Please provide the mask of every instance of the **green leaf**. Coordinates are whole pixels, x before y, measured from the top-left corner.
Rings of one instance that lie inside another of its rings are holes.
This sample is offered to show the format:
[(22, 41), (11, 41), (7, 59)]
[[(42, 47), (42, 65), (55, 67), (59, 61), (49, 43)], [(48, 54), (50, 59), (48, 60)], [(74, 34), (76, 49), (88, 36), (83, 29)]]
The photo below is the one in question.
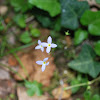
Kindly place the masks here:
[(31, 32), (32, 36), (36, 38), (40, 36), (40, 31), (38, 29), (34, 28), (32, 30), (31, 28), (30, 34)]
[(80, 2), (76, 0), (61, 0), (61, 8), (62, 6), (61, 18), (62, 22), (61, 23), (63, 27), (68, 28), (73, 30), (77, 28), (78, 28), (79, 24), (78, 18), (79, 19), (81, 17), (85, 10), (89, 9), (89, 6), (87, 2), (86, 1), (82, 1)]
[(25, 86), (28, 90), (27, 89), (27, 93), (29, 96), (33, 96), (35, 93), (39, 96), (41, 96), (43, 93), (42, 88), (41, 90), (42, 84), (37, 82), (38, 81), (28, 82), (30, 81), (25, 81)]
[(89, 31), (91, 35), (100, 36), (100, 20), (96, 21), (88, 26), (88, 31)]
[(92, 77), (94, 78), (97, 77), (97, 76), (100, 72), (100, 63), (95, 61), (94, 60), (96, 56), (95, 52), (94, 51), (91, 46), (90, 46), (86, 44), (84, 46), (83, 44), (82, 50), (78, 57), (74, 60), (70, 62), (69, 61), (69, 65), (68, 63), (69, 67), (73, 69), (82, 73), (88, 74)]
[[(83, 15), (84, 16), (82, 16), (80, 21), (82, 25), (88, 26), (88, 31), (89, 31), (91, 35), (100, 36), (100, 11), (95, 12), (87, 10)], [(91, 16), (91, 17), (90, 18), (90, 16)]]
[(24, 32), (20, 37), (20, 41), (26, 44), (31, 42), (32, 40), (32, 38), (30, 36), (28, 31)]
[(61, 29), (61, 18), (57, 18), (54, 22), (54, 30), (56, 31), (60, 31)]
[(85, 91), (84, 96), (85, 100), (91, 100), (91, 95), (93, 94), (89, 91)]
[[(48, 16), (42, 15), (36, 15), (37, 20), (44, 26), (42, 27), (50, 27), (51, 29), (52, 23), (52, 18), (51, 20)], [(45, 23), (44, 24), (44, 22), (45, 22)]]
[(93, 100), (100, 100), (100, 96), (97, 94), (95, 94), (92, 99)]
[(96, 3), (100, 4), (100, 0), (96, 0)]
[(77, 98), (76, 100), (82, 100), (78, 98)]
[(79, 29), (75, 32), (74, 43), (76, 45), (80, 44), (83, 40), (84, 40), (88, 38), (88, 32), (85, 30)]
[(29, 96), (33, 96), (35, 93), (35, 89), (31, 88), (33, 89), (29, 89), (28, 88), (27, 93)]
[[(74, 86), (72, 85), (80, 84), (80, 82), (76, 79), (75, 79), (71, 81), (71, 85)], [(73, 94), (77, 92), (80, 88), (81, 87), (76, 87), (71, 89)]]
[(23, 12), (27, 11), (28, 9), (32, 8), (32, 6), (29, 2), (28, 4), (28, 0), (10, 0), (11, 5), (13, 6), (15, 11), (20, 11), (21, 10)]
[(37, 89), (36, 87), (36, 92), (37, 96), (41, 96), (43, 93), (42, 89), (39, 88), (39, 85)]
[(100, 40), (96, 42), (94, 48), (94, 49), (96, 53), (96, 54), (100, 56)]
[(43, 10), (48, 11), (51, 16), (53, 17), (59, 14), (60, 14), (61, 10), (60, 3), (59, 4), (58, 0), (29, 0), (29, 3), (32, 4), (38, 8), (42, 9)]
[(33, 82), (27, 81), (25, 81), (25, 87), (27, 88), (31, 88), (33, 84)]
[(19, 27), (24, 28), (26, 27), (26, 21), (25, 23), (26, 16), (19, 14), (18, 15), (14, 17), (14, 20)]
[[(72, 79), (71, 84), (71, 86), (79, 84), (88, 82), (88, 79), (86, 77), (82, 77), (81, 73), (80, 75), (79, 73), (76, 78)], [(77, 91), (81, 88), (79, 87), (74, 88), (70, 89), (72, 90), (72, 94), (73, 93), (79, 92)], [(84, 87), (85, 87), (85, 86), (84, 85)]]
[[(60, 17), (56, 17), (55, 19), (55, 17), (53, 18), (50, 16), (45, 12), (41, 10), (37, 9), (34, 8), (35, 11), (34, 14), (37, 19), (42, 25), (44, 27), (52, 29), (58, 31), (61, 29), (61, 18)], [(40, 14), (40, 12), (41, 12), (41, 13)]]
[(4, 27), (0, 21), (0, 31), (3, 31), (4, 29)]

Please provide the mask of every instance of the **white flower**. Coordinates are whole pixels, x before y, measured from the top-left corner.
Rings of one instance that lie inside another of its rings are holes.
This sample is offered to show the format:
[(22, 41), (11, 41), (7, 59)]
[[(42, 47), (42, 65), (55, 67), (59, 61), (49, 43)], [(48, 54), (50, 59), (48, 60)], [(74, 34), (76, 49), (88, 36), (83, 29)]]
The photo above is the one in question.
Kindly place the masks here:
[(41, 41), (39, 39), (38, 42), (39, 45), (34, 48), (37, 49), (41, 49), (42, 53), (44, 51), (44, 47), (42, 45)]
[(47, 40), (47, 43), (43, 42), (44, 43), (41, 43), (43, 47), (47, 47), (46, 52), (49, 53), (52, 47), (53, 48), (57, 47), (57, 45), (53, 43), (52, 44), (52, 39), (50, 35)]
[(41, 70), (42, 68), (42, 73), (44, 71), (46, 67), (49, 63), (48, 61), (47, 63), (45, 62), (49, 59), (47, 58), (46, 58), (42, 61), (37, 61), (35, 62), (39, 65), (43, 65), (42, 66)]

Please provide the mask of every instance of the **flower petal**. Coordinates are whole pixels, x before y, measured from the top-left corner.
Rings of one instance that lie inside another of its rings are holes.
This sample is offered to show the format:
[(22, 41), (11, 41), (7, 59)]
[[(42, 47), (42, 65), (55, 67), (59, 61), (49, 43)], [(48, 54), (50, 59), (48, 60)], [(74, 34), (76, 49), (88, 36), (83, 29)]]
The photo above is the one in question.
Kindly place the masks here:
[(42, 41), (38, 40), (38, 44), (41, 44), (41, 42)]
[(41, 49), (41, 46), (39, 45), (34, 48), (36, 49)]
[(50, 35), (47, 40), (47, 42), (51, 44), (52, 43), (52, 39)]
[(43, 63), (43, 61), (36, 61), (36, 62), (38, 65), (42, 65)]
[(42, 65), (41, 69), (43, 73), (44, 69), (45, 71), (46, 66), (47, 65)]
[(47, 62), (46, 65), (49, 65), (49, 62)]
[(48, 46), (46, 49), (46, 52), (49, 53), (51, 49), (52, 48)]
[(42, 53), (44, 50), (44, 48), (42, 46), (41, 49)]
[(44, 42), (41, 43), (41, 44), (43, 47), (47, 47), (48, 45), (48, 43)]
[(52, 49), (53, 48), (57, 47), (57, 45), (53, 43), (51, 45)]
[(49, 58), (46, 58), (42, 61), (46, 62), (48, 59)]

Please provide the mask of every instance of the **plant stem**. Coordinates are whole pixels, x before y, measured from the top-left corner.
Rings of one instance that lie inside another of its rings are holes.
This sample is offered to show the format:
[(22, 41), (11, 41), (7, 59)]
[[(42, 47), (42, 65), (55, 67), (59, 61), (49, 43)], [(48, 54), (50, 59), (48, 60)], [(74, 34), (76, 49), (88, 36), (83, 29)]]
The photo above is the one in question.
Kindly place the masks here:
[[(0, 58), (9, 54), (12, 53), (19, 51), (26, 48), (36, 44), (38, 42), (36, 41), (33, 42), (28, 44), (15, 48), (14, 48), (10, 50), (0, 57)], [(43, 40), (47, 38), (47, 36), (42, 38), (40, 39)]]
[(22, 63), (18, 56), (17, 57), (16, 53), (13, 53), (14, 56), (21, 66), (24, 71), (24, 72), (26, 75), (27, 77), (28, 75), (28, 73), (25, 67)]
[(77, 87), (88, 85), (90, 85), (99, 80), (100, 80), (100, 77), (99, 77), (95, 79), (86, 83), (83, 83), (71, 86), (64, 88), (64, 90), (67, 90)]
[(4, 53), (6, 54), (2, 56), (4, 56), (9, 54), (12, 53), (19, 51), (22, 49), (24, 49), (35, 44), (36, 43), (38, 42), (36, 41), (34, 42), (33, 42), (29, 44), (24, 45), (17, 48), (12, 49), (10, 50), (6, 53)]
[(0, 63), (0, 65), (7, 68), (11, 71), (16, 74), (20, 77), (25, 81), (25, 79), (17, 72), (9, 66), (8, 66), (4, 64)]

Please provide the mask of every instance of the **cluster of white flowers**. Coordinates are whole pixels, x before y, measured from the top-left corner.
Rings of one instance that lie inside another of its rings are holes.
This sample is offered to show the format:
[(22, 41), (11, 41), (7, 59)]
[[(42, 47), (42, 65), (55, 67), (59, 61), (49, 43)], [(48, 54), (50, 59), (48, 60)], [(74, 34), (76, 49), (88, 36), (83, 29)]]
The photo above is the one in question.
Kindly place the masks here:
[[(44, 51), (44, 47), (47, 47), (46, 50), (47, 53), (50, 53), (51, 48), (53, 48), (57, 47), (57, 45), (53, 43), (52, 44), (52, 39), (50, 35), (47, 40), (47, 44), (46, 42), (40, 42), (42, 41), (38, 40), (38, 46), (35, 47), (35, 49), (41, 49), (42, 53)], [(42, 68), (42, 73), (44, 71), (46, 67), (49, 63), (48, 61), (47, 63), (45, 62), (49, 59), (47, 58), (46, 58), (42, 61), (37, 61), (35, 62), (39, 65), (43, 65), (42, 66), (41, 70)]]

